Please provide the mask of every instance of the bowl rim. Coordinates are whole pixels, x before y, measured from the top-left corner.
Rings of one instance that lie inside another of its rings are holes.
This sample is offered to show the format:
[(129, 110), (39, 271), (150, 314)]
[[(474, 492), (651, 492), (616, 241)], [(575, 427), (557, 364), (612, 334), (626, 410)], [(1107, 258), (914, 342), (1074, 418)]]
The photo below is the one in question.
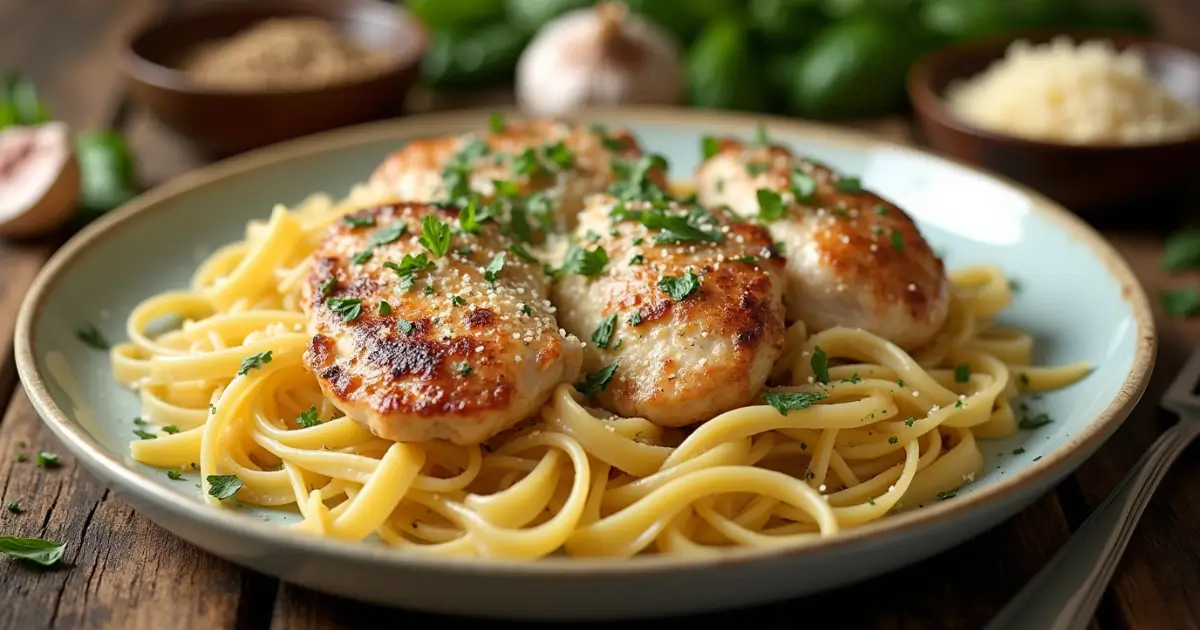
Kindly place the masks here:
[[(1034, 139), (987, 129), (966, 122), (951, 112), (943, 95), (932, 89), (933, 72), (963, 55), (990, 53), (988, 64), (994, 63), (1004, 57), (1010, 44), (1022, 39), (1044, 40), (1056, 36), (1066, 36), (1076, 43), (1089, 39), (1109, 39), (1122, 48), (1130, 46), (1152, 46), (1187, 59), (1200, 70), (1200, 54), (1176, 44), (1152, 36), (1111, 29), (1084, 28), (1070, 29), (1041, 29), (1021, 30), (940, 48), (921, 57), (910, 68), (906, 78), (906, 90), (919, 118), (930, 120), (934, 124), (994, 144), (1007, 145), (1019, 150), (1034, 151), (1050, 150), (1079, 153), (1156, 151), (1200, 147), (1200, 132), (1188, 137), (1162, 142), (1131, 144), (1108, 143), (1088, 144), (1076, 144)], [(954, 76), (951, 80), (967, 78), (963, 76)]]
[[(409, 10), (397, 4), (372, 0), (341, 0), (341, 4), (327, 4), (303, 0), (259, 0), (251, 4), (226, 0), (191, 6), (176, 14), (159, 15), (143, 22), (123, 41), (117, 64), (128, 78), (160, 90), (195, 97), (251, 98), (276, 97), (303, 97), (308, 95), (352, 91), (383, 81), (389, 81), (398, 75), (408, 72), (420, 63), (428, 50), (429, 36), (425, 27)], [(334, 15), (351, 16), (350, 6), (382, 15), (390, 14), (393, 21), (387, 26), (404, 34), (402, 47), (384, 49), (392, 59), (380, 72), (320, 86), (291, 89), (284, 88), (248, 89), (201, 85), (193, 81), (181, 70), (154, 61), (138, 53), (137, 44), (151, 35), (180, 27), (194, 20), (216, 16), (254, 12), (281, 16), (293, 14), (291, 10), (327, 17)]]
[(262, 167), (394, 138), (397, 142), (485, 126), (493, 113), (520, 116), (515, 110), (473, 109), (422, 115), (353, 126), (274, 144), (192, 171), (138, 197), (86, 226), (52, 256), (33, 282), (21, 305), (16, 326), (15, 353), (18, 372), (33, 407), (63, 442), (95, 475), (124, 493), (228, 537), (275, 545), (292, 553), (312, 553), (386, 569), (406, 568), (461, 574), (500, 576), (552, 575), (570, 577), (601, 573), (679, 573), (725, 565), (758, 563), (796, 554), (825, 552), (958, 519), (1004, 495), (1010, 495), (1031, 484), (1048, 483), (1070, 472), (1121, 425), (1145, 391), (1157, 349), (1155, 326), (1146, 294), (1122, 256), (1084, 221), (1037, 192), (959, 161), (872, 138), (867, 134), (775, 116), (676, 108), (588, 108), (574, 118), (617, 125), (635, 122), (645, 125), (694, 128), (716, 123), (732, 133), (753, 134), (761, 123), (793, 136), (861, 150), (880, 148), (918, 154), (1006, 184), (1030, 199), (1032, 209), (1089, 249), (1117, 282), (1137, 324), (1137, 336), (1133, 363), (1122, 385), (1103, 410), (1063, 444), (1012, 475), (963, 496), (899, 514), (806, 543), (776, 548), (737, 548), (711, 556), (681, 558), (656, 555), (620, 559), (547, 557), (532, 561), (502, 559), (448, 558), (408, 554), (373, 544), (316, 537), (211, 506), (158, 484), (146, 483), (144, 472), (126, 467), (120, 456), (106, 449), (69, 418), (55, 402), (34, 356), (34, 326), (57, 283), (91, 247), (123, 226), (165, 206), (165, 202)]

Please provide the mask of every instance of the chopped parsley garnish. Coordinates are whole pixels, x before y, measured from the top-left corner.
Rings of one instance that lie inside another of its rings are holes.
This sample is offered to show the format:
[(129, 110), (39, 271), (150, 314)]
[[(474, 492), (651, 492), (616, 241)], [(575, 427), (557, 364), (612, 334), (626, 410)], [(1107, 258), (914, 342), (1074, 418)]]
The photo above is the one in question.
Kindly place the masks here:
[(169, 479), (175, 481), (182, 480), (182, 472), (175, 470), (170, 470), (165, 473)]
[(424, 252), (414, 255), (410, 254), (406, 254), (399, 264), (389, 261), (383, 262), (383, 267), (392, 270), (400, 279), (408, 281), (403, 288), (406, 289), (411, 288), (415, 274), (436, 267), (436, 263), (428, 259)]
[(452, 306), (457, 307), (464, 305), (467, 303), (465, 299), (457, 295), (451, 295), (451, 302)]
[(238, 376), (245, 375), (251, 370), (263, 367), (266, 364), (271, 362), (272, 358), (272, 351), (267, 351), (242, 359), (240, 368), (237, 373)]
[(961, 364), (957, 364), (954, 368), (954, 378), (957, 383), (965, 383), (969, 382), (971, 374), (971, 365), (963, 363)]
[(641, 265), (645, 263), (645, 257), (641, 254), (637, 254), (630, 259), (629, 264), (632, 265)]
[(574, 272), (589, 277), (597, 276), (602, 272), (608, 261), (608, 256), (603, 247), (599, 246), (590, 251), (584, 250), (575, 244), (571, 244), (565, 257), (563, 265), (560, 269), (560, 273)]
[(536, 175), (543, 169), (537, 157), (537, 151), (532, 147), (525, 150), (514, 158), (512, 167), (519, 175), (532, 176)]
[(590, 243), (593, 243), (597, 241), (601, 238), (600, 234), (590, 229), (585, 233), (584, 239)]
[(490, 115), (489, 120), (489, 124), (490, 130), (494, 133), (501, 133), (505, 131), (506, 127), (506, 122), (505, 118), (502, 114), (495, 112)]
[(332, 291), (336, 284), (337, 280), (335, 276), (330, 276), (320, 285), (319, 290), (321, 296), (328, 296)]
[(411, 334), (414, 328), (414, 324), (404, 319), (398, 319), (397, 324), (397, 330), (403, 334), (407, 335)]
[(905, 244), (903, 236), (901, 232), (897, 230), (892, 230), (890, 236), (890, 242), (892, 247), (899, 253), (903, 253), (905, 248)]
[(601, 349), (608, 349), (613, 334), (616, 326), (617, 314), (614, 312), (604, 318), (598, 326), (593, 332), (591, 336), (592, 341)]
[(791, 189), (797, 202), (804, 203), (812, 200), (816, 192), (817, 185), (814, 178), (800, 169), (793, 169), (790, 179)]
[(544, 148), (544, 154), (547, 161), (560, 169), (566, 169), (571, 167), (574, 163), (574, 155), (566, 146), (564, 142), (560, 140), (556, 143), (548, 146)]
[(485, 269), (484, 276), (485, 280), (494, 286), (499, 275), (505, 266), (506, 252), (498, 252), (491, 260)]
[(874, 210), (875, 214), (880, 216), (888, 214), (888, 207), (882, 204), (878, 204), (874, 206)]
[(210, 475), (205, 478), (209, 486), (208, 494), (219, 500), (225, 500), (234, 496), (244, 485), (242, 481), (234, 474), (228, 475)]
[(641, 324), (643, 319), (639, 311), (635, 311), (628, 317), (628, 323), (632, 326), (637, 326)]
[(1164, 311), (1170, 316), (1183, 318), (1190, 317), (1200, 312), (1200, 291), (1193, 287), (1184, 287), (1177, 289), (1163, 290), (1159, 292), (1159, 301)]
[(474, 234), (479, 231), (481, 224), (481, 218), (478, 216), (476, 200), (470, 199), (463, 210), (459, 212), (458, 221), (459, 228), (463, 233)]
[(11, 501), (7, 506), (8, 511), (14, 514), (18, 514), (21, 511), (19, 502), (15, 501)]
[(367, 263), (371, 258), (373, 254), (372, 250), (367, 249), (354, 255), (351, 259), (352, 264), (361, 265)]
[(520, 188), (516, 182), (505, 180), (491, 180), (495, 189), (495, 196), (502, 198), (511, 198), (519, 196), (520, 192)]
[(168, 425), (161, 428), (163, 432), (171, 435), (179, 433), (180, 429), (175, 425)]
[(575, 385), (576, 390), (585, 396), (592, 396), (604, 390), (611, 380), (618, 366), (618, 363), (613, 363), (588, 374), (584, 376), (583, 380)]
[(939, 501), (950, 499), (956, 497), (956, 491), (946, 491), (944, 492), (939, 492), (936, 496)]
[(816, 402), (826, 398), (826, 394), (820, 393), (788, 392), (768, 392), (762, 395), (763, 401), (775, 408), (782, 415), (786, 416), (789, 411), (806, 409)]
[(315, 405), (301, 412), (294, 422), (303, 428), (309, 428), (317, 426), (321, 424), (317, 408)]
[(655, 202), (660, 201), (666, 201), (668, 196), (650, 176), (651, 171), (658, 170), (666, 171), (669, 166), (664, 156), (656, 154), (648, 154), (631, 163), (614, 160), (612, 164), (613, 171), (619, 179), (609, 187), (609, 192), (622, 201), (638, 200)]
[(408, 227), (404, 222), (397, 221), (372, 233), (368, 239), (367, 244), (368, 249), (392, 243), (396, 241), (407, 233)]
[(435, 291), (432, 285), (426, 284), (423, 289), (423, 294), (428, 296), (434, 295)]
[(888, 438), (888, 443), (891, 444), (897, 444), (899, 440), (897, 436), (892, 436)]
[(600, 138), (602, 145), (607, 149), (611, 151), (620, 151), (624, 149), (624, 144), (608, 135), (607, 129), (604, 125), (597, 123), (589, 124), (589, 129)]
[(910, 417), (904, 420), (904, 424), (908, 427), (912, 427), (916, 420), (914, 417)]
[(965, 405), (963, 400), (962, 399), (958, 399), (955, 404), (955, 408), (960, 409), (964, 407)]
[(810, 366), (814, 373), (814, 377), (817, 382), (824, 384), (829, 383), (828, 360), (828, 356), (825, 351), (820, 348), (820, 346), (815, 346), (810, 361)]
[(110, 344), (104, 337), (96, 327), (92, 325), (88, 325), (87, 327), (77, 330), (76, 335), (79, 340), (87, 345), (99, 350), (106, 350), (110, 349)]
[(1018, 375), (1018, 379), (1022, 385), (1028, 386), (1030, 383), (1030, 379), (1026, 373), (1021, 373)]
[(33, 562), (43, 566), (53, 566), (60, 561), (65, 551), (66, 543), (53, 541), (37, 538), (4, 537), (0, 537), (0, 552), (9, 556)]
[(422, 221), (422, 234), (418, 242), (429, 251), (435, 258), (443, 256), (449, 249), (452, 235), (450, 227), (435, 216), (431, 214), (425, 216)]
[(700, 278), (689, 268), (682, 277), (665, 277), (660, 280), (657, 285), (660, 290), (666, 292), (674, 301), (681, 301), (685, 299), (698, 291), (700, 287)]
[(840, 192), (852, 194), (861, 193), (863, 189), (859, 178), (855, 177), (842, 177), (835, 184), (835, 188)]
[(361, 313), (361, 299), (355, 298), (330, 297), (326, 299), (325, 305), (342, 318), (343, 322), (350, 323), (359, 317)]
[(135, 425), (142, 426), (149, 424), (146, 420), (139, 416), (133, 419), (132, 421)]
[(737, 262), (749, 264), (757, 264), (760, 260), (756, 257), (747, 255), (729, 259), (732, 262)]
[[(647, 228), (660, 230), (654, 239), (659, 243), (708, 242), (718, 243), (724, 241), (724, 234), (710, 227), (716, 222), (710, 213), (694, 207), (687, 215), (669, 214), (661, 210), (652, 210), (641, 213), (631, 213), (627, 215), (639, 220)], [(710, 229), (703, 228), (708, 225)]]
[(706, 135), (701, 138), (701, 146), (703, 157), (706, 160), (710, 159), (719, 153), (720, 149), (720, 141), (712, 136)]
[(471, 366), (463, 361), (456, 369), (457, 373), (461, 376), (467, 376), (471, 374), (473, 370)]
[(346, 215), (342, 217), (343, 222), (352, 228), (371, 227), (376, 226), (376, 218), (372, 215)]
[(158, 437), (154, 434), (140, 429), (133, 430), (133, 432), (136, 436), (144, 440), (155, 439)]
[(1168, 236), (1165, 243), (1162, 265), (1165, 270), (1173, 272), (1188, 268), (1200, 266), (1200, 228), (1194, 227), (1189, 227), (1176, 231)]
[(1022, 454), (1026, 452), (1026, 449), (1022, 447), (1018, 447), (1012, 451), (1013, 456), (1014, 455), (1018, 455)]
[(538, 262), (538, 259), (530, 253), (519, 243), (513, 243), (507, 246), (507, 250), (522, 260), (526, 262), (534, 263)]
[(390, 315), (392, 311), (391, 305), (386, 301), (381, 300), (379, 304), (378, 311), (380, 315)]
[(528, 316), (532, 316), (533, 312), (531, 306), (527, 304), (523, 304), (521, 307), (521, 312)]
[(905, 384), (902, 378), (897, 380), (897, 385), (902, 388), (905, 387)]
[(1022, 418), (1018, 424), (1019, 428), (1025, 430), (1031, 430), (1039, 428), (1053, 422), (1049, 415), (1045, 413), (1041, 413), (1035, 416)]
[(635, 237), (632, 241), (632, 245), (638, 246), (642, 245), (644, 242), (644, 238), (642, 237)]
[(776, 221), (784, 216), (786, 208), (781, 196), (775, 191), (768, 189), (757, 189), (756, 194), (759, 207), (759, 218), (767, 222)]
[(846, 383), (856, 384), (862, 381), (862, 379), (856, 371), (850, 377), (846, 379), (842, 379), (841, 382)]

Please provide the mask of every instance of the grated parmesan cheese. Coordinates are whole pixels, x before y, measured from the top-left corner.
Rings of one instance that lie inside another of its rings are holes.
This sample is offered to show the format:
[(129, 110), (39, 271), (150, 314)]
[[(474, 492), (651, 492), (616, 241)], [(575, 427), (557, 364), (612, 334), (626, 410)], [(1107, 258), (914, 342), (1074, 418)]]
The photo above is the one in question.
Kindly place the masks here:
[(980, 128), (1032, 139), (1073, 144), (1145, 144), (1183, 139), (1200, 133), (1200, 108), (1182, 103), (1154, 82), (1143, 57), (1134, 50), (1117, 51), (1109, 40), (1090, 40), (1076, 46), (1070, 38), (1061, 36), (1048, 43), (1035, 45), (1023, 39), (1012, 43), (1004, 58), (969, 80), (952, 84), (947, 93), (950, 110), (963, 120)]

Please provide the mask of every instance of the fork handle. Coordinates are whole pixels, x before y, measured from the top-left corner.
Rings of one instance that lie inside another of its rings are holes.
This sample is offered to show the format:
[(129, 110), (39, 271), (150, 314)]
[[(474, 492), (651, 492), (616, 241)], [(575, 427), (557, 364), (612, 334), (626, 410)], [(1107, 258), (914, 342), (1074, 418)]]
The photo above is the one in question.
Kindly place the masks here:
[(1200, 434), (1200, 422), (1182, 419), (1159, 437), (1117, 487), (1038, 574), (990, 621), (984, 630), (1082, 630), (1088, 625), (1139, 520), (1150, 498), (1168, 469), (1190, 442)]

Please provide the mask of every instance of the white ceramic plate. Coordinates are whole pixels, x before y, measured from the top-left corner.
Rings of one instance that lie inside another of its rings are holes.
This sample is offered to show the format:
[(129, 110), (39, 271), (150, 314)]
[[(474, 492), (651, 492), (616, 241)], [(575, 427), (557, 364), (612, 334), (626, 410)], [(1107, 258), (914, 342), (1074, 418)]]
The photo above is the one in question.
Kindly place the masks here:
[(291, 204), (318, 190), (341, 196), (391, 151), (410, 139), (485, 127), (489, 112), (464, 112), (404, 119), (332, 132), (271, 147), (199, 170), (145, 195), (88, 227), (58, 252), (38, 277), (22, 308), (17, 329), (16, 361), (28, 394), (45, 421), (90, 470), (157, 523), (195, 545), (237, 563), (315, 589), (373, 602), (441, 612), (519, 618), (590, 619), (694, 613), (757, 604), (824, 590), (873, 576), (940, 552), (1001, 522), (1052, 488), (1114, 432), (1143, 392), (1155, 352), (1153, 324), (1144, 294), (1120, 256), (1081, 221), (1040, 196), (952, 162), (859, 135), (791, 121), (678, 110), (593, 111), (588, 120), (631, 127), (646, 147), (669, 157), (675, 177), (686, 177), (699, 161), (701, 134), (752, 135), (756, 124), (766, 119), (773, 139), (863, 178), (864, 184), (908, 209), (950, 268), (983, 261), (998, 264), (1021, 284), (1016, 302), (1002, 320), (1034, 332), (1039, 343), (1039, 363), (1090, 362), (1096, 369), (1083, 381), (1035, 403), (1057, 420), (1045, 428), (982, 444), (989, 461), (986, 474), (948, 500), (887, 518), (799, 549), (735, 550), (722, 557), (690, 560), (650, 556), (618, 561), (555, 557), (532, 562), (429, 559), (373, 544), (321, 539), (279, 527), (298, 518), (290, 511), (212, 508), (203, 504), (195, 480), (178, 482), (129, 459), (130, 419), (139, 413), (137, 397), (114, 384), (107, 356), (77, 342), (74, 330), (95, 323), (110, 340), (123, 337), (124, 320), (136, 302), (156, 292), (185, 286), (197, 262), (220, 245), (240, 237), (248, 219), (265, 217), (275, 202)]

